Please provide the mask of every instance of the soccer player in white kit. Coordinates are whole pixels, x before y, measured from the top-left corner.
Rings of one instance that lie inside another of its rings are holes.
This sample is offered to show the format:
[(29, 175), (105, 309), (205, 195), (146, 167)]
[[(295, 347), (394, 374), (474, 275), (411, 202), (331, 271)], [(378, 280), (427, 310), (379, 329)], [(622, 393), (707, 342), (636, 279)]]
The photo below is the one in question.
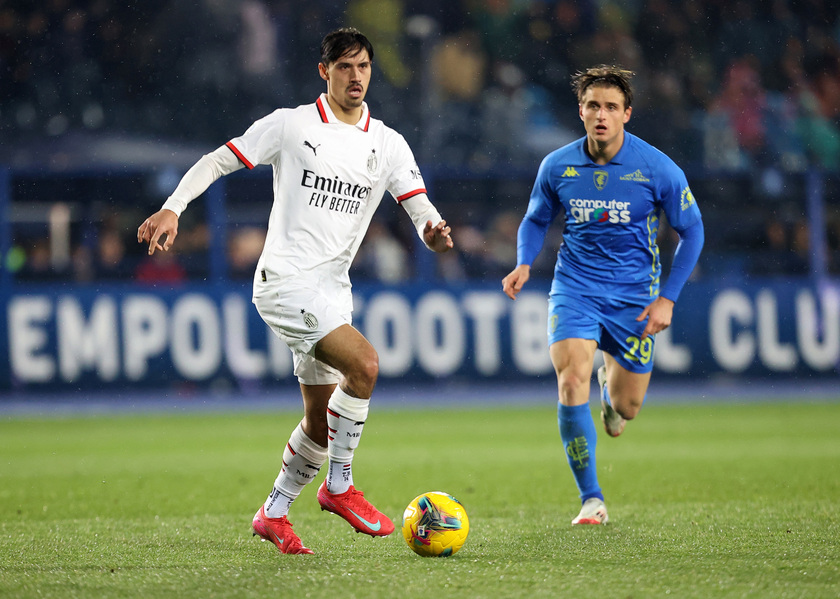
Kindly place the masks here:
[(345, 518), (358, 532), (381, 537), (394, 532), (393, 521), (373, 507), (354, 486), (351, 465), (369, 411), (369, 401), (378, 376), (378, 354), (364, 336), (351, 325), (352, 297), (348, 270), (385, 191), (389, 191), (412, 219), (419, 236), (432, 251), (444, 252), (454, 247), (449, 228), (428, 198), (423, 179), (405, 138), (371, 116), (365, 98), (371, 76), (373, 49), (368, 39), (354, 28), (341, 28), (326, 35), (322, 42), (318, 70), (328, 89), (314, 103), (291, 109), (280, 109), (259, 120), (242, 135), (201, 158), (183, 177), (161, 209), (138, 227), (138, 242), (149, 242), (149, 254), (170, 249), (176, 239), (179, 216), (189, 202), (205, 191), (216, 179), (242, 168), (268, 163), (273, 169), (274, 199), (264, 248), (256, 268), (252, 300), (266, 323), (291, 348), (303, 399), (304, 415), (285, 446), (281, 470), (268, 497), (253, 519), (253, 533), (275, 544), (282, 553), (314, 553), (299, 540), (286, 516), (292, 503), (328, 459), (328, 473), (316, 496), (322, 508)]

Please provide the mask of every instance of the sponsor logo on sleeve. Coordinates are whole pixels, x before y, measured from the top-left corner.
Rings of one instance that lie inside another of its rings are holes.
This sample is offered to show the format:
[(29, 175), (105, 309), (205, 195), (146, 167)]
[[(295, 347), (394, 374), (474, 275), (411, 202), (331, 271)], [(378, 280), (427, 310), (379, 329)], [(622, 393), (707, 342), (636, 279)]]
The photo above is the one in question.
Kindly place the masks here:
[(682, 190), (681, 195), (680, 206), (682, 211), (689, 209), (695, 202), (694, 197), (689, 187), (687, 187)]

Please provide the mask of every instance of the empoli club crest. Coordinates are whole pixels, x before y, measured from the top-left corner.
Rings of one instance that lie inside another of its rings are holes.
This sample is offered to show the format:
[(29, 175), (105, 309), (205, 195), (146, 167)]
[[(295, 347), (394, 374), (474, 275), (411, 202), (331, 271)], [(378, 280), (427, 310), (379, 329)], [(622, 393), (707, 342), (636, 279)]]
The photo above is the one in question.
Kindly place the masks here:
[(607, 183), (608, 179), (608, 172), (603, 170), (597, 170), (593, 172), (593, 180), (596, 187), (599, 191), (603, 190)]

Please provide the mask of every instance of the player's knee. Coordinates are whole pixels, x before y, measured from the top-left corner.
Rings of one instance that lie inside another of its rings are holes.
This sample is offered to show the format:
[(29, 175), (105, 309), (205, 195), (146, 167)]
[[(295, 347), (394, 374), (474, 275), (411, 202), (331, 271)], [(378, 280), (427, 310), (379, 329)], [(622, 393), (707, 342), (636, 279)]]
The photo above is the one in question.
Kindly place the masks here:
[(377, 380), (379, 371), (379, 363), (378, 354), (373, 350), (371, 354), (364, 359), (361, 364), (360, 373), (363, 378), (371, 387), (371, 391)]
[(581, 387), (589, 383), (589, 379), (585, 378), (570, 370), (564, 370), (558, 373), (558, 384), (560, 388), (560, 392), (563, 397), (572, 396), (581, 389)]
[(611, 397), (611, 402), (613, 407), (620, 416), (626, 420), (631, 420), (635, 418), (641, 409), (644, 398), (635, 398), (631, 397), (618, 400), (614, 397)]
[(357, 397), (364, 398), (370, 398), (378, 378), (379, 368), (379, 361), (377, 352), (371, 349), (371, 351), (357, 357), (352, 372), (346, 374), (347, 383)]

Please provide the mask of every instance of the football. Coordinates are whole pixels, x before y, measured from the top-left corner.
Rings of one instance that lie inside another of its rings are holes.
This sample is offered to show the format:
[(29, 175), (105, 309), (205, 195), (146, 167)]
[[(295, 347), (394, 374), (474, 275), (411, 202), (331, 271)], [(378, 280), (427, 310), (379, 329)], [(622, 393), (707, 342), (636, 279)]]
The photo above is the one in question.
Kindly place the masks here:
[(402, 532), (408, 546), (417, 554), (426, 557), (442, 557), (454, 555), (464, 544), (469, 532), (469, 519), (462, 503), (448, 493), (435, 491), (421, 494), (409, 503), (404, 512), (402, 524)]

